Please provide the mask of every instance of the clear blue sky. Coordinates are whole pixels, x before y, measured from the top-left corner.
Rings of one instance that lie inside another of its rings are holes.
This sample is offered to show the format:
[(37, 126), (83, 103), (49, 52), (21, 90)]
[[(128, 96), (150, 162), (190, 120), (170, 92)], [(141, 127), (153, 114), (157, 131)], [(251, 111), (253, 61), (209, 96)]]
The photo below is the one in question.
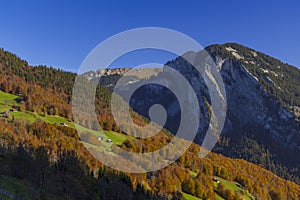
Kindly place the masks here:
[[(2, 0), (1, 4), (0, 19), (0, 47), (15, 53), (26, 60), (32, 65), (43, 64), (73, 71), (77, 71), (82, 61), (95, 46), (105, 39), (117, 33), (133, 28), (149, 26), (155, 26), (173, 29), (184, 33), (193, 38), (204, 46), (217, 43), (236, 42), (266, 53), (290, 64), (300, 67), (300, 1), (283, 1), (279, 3), (272, 1), (210, 1), (206, 0), (188, 1), (169, 1), (165, 0), (153, 1), (140, 0), (136, 1), (70, 1), (64, 0), (54, 1), (30, 1)], [(164, 62), (168, 60), (170, 55), (155, 56), (150, 53), (121, 60), (116, 65), (126, 67), (145, 62)]]

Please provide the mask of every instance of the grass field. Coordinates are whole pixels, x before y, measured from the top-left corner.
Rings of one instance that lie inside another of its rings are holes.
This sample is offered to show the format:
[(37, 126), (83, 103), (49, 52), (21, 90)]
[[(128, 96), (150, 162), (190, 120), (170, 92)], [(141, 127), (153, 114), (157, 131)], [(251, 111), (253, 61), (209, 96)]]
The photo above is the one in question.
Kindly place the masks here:
[[(218, 178), (219, 180), (223, 185), (224, 183), (225, 189), (229, 189), (235, 192), (241, 192), (239, 193), (244, 194), (243, 197), (244, 200), (251, 200), (255, 199), (255, 197), (243, 189), (239, 183), (232, 181), (228, 181), (223, 179), (219, 177)], [(218, 185), (215, 181), (214, 183), (215, 189), (219, 186)], [(219, 196), (220, 199), (224, 199), (223, 198)]]
[(224, 198), (217, 194), (216, 195), (216, 200), (224, 200)]
[[(104, 140), (109, 139), (113, 140), (112, 141), (112, 143), (119, 145), (123, 143), (124, 140), (128, 139), (132, 139), (135, 137), (129, 136), (115, 132), (111, 131), (99, 131), (88, 129), (77, 124), (76, 125), (76, 129), (80, 132), (89, 132), (99, 137), (103, 137)], [(75, 126), (73, 122), (66, 122), (69, 126), (74, 128)]]
[(186, 193), (182, 192), (182, 194), (185, 200), (201, 200), (201, 199)]
[(12, 106), (16, 105), (17, 106), (18, 104), (16, 100), (19, 98), (18, 96), (7, 93), (5, 93), (0, 90), (0, 112), (3, 112), (9, 110)]
[[(244, 194), (243, 197), (244, 200), (251, 200), (255, 199), (255, 197), (244, 190), (239, 183), (232, 181), (228, 181), (223, 179), (219, 177), (218, 176), (219, 181), (224, 184), (225, 188), (231, 190), (235, 192), (239, 192), (242, 194)], [(189, 200), (200, 199), (196, 197), (186, 193), (182, 192), (183, 195), (186, 200)], [(192, 177), (196, 177), (198, 173), (191, 171), (189, 172)], [(216, 195), (216, 199), (219, 200), (224, 200), (224, 198), (217, 194)], [(217, 189), (218, 185), (218, 183), (216, 182), (214, 182), (215, 191)]]
[(122, 144), (124, 140), (128, 139), (130, 140), (134, 138), (135, 137), (125, 135), (123, 134), (118, 133), (110, 131), (104, 131), (104, 132), (107, 137), (107, 138), (111, 139), (113, 143), (118, 145)]
[(199, 174), (197, 172), (189, 171), (190, 175), (194, 178)]
[(36, 121), (37, 117), (37, 115), (36, 117), (33, 113), (27, 112), (20, 112), (19, 111), (11, 113), (12, 117), (13, 115), (16, 121), (17, 120), (27, 121), (27, 123), (34, 123), (32, 122)]
[(4, 92), (0, 90), (0, 102), (1, 104), (5, 104), (5, 103), (9, 105), (14, 105), (12, 104), (16, 103), (16, 99), (20, 98), (18, 96), (7, 93), (4, 93)]

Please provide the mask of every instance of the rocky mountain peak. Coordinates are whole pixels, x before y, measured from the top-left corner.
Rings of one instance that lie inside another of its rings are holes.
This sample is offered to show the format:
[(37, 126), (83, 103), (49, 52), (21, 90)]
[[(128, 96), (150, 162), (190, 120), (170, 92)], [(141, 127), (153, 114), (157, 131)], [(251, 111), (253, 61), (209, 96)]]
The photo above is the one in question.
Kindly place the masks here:
[[(265, 165), (270, 169), (274, 165), (283, 166), (289, 169), (299, 168), (299, 161), (296, 157), (300, 151), (300, 132), (299, 115), (296, 114), (300, 105), (300, 70), (262, 53), (235, 43), (228, 43), (223, 45), (211, 45), (205, 49), (216, 63), (215, 67), (220, 72), (225, 86), (227, 105), (227, 114), (219, 145), (215, 149), (215, 151), (234, 157), (243, 158), (253, 162)], [(211, 98), (206, 84), (203, 78), (187, 60), (193, 60), (195, 61), (203, 56), (203, 52), (188, 52), (182, 56), (166, 63), (166, 65), (181, 73), (189, 82), (198, 96), (198, 102), (201, 109), (198, 134), (194, 141), (199, 144), (202, 143), (204, 134), (208, 130), (208, 126), (211, 119)], [(162, 104), (166, 109), (168, 116), (165, 127), (175, 133), (178, 127), (176, 124), (180, 123), (180, 107), (176, 99), (168, 89), (155, 85), (140, 88), (132, 97), (130, 106), (136, 111), (144, 116), (148, 117), (149, 108), (154, 104)], [(249, 153), (245, 146), (249, 145), (249, 141), (259, 149), (257, 151), (264, 155), (269, 151), (268, 158), (274, 164), (266, 163), (266, 159), (261, 160), (256, 157), (259, 153), (253, 156), (253, 152)], [(143, 79), (136, 79), (139, 80), (124, 85), (124, 93), (130, 88), (142, 83)], [(161, 78), (160, 73), (164, 72), (158, 72), (153, 78)], [(186, 105), (192, 105), (195, 103), (187, 100)], [(295, 175), (300, 177), (300, 172), (293, 172)], [(283, 170), (281, 167), (276, 170)], [(118, 90), (122, 91), (122, 87)], [(247, 141), (247, 145), (243, 142)]]

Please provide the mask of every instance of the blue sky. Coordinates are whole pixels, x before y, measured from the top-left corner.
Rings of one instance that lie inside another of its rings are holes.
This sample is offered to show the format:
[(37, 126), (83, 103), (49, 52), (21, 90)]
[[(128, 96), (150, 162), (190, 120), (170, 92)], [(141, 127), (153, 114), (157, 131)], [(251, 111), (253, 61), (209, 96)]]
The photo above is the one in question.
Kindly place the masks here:
[[(7, 0), (1, 1), (0, 24), (0, 47), (15, 53), (26, 60), (32, 65), (42, 64), (61, 68), (70, 71), (77, 71), (84, 59), (93, 48), (102, 41), (113, 35), (126, 30), (140, 27), (155, 26), (173, 29), (181, 32), (193, 38), (203, 46), (219, 43), (236, 42), (268, 54), (290, 64), (300, 67), (300, 5), (299, 1), (283, 1), (279, 3), (272, 1), (202, 1), (170, 1), (166, 0), (154, 1), (69, 1), (65, 0), (55, 1), (25, 1)], [(143, 52), (120, 59), (114, 63), (115, 66), (128, 67), (149, 62), (165, 63), (173, 55), (163, 53)]]

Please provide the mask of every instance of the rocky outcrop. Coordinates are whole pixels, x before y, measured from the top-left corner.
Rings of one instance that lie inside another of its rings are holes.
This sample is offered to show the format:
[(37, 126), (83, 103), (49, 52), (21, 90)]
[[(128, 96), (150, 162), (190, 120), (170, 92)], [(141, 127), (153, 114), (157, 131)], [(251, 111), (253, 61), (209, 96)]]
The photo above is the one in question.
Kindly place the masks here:
[(95, 71), (88, 72), (84, 74), (87, 79), (89, 80), (93, 80), (102, 77), (113, 75), (123, 75), (126, 73), (127, 76), (137, 77), (138, 78), (149, 78), (152, 76), (154, 76), (161, 72), (163, 70), (160, 68), (117, 68), (111, 69), (107, 68), (109, 69), (102, 69)]

